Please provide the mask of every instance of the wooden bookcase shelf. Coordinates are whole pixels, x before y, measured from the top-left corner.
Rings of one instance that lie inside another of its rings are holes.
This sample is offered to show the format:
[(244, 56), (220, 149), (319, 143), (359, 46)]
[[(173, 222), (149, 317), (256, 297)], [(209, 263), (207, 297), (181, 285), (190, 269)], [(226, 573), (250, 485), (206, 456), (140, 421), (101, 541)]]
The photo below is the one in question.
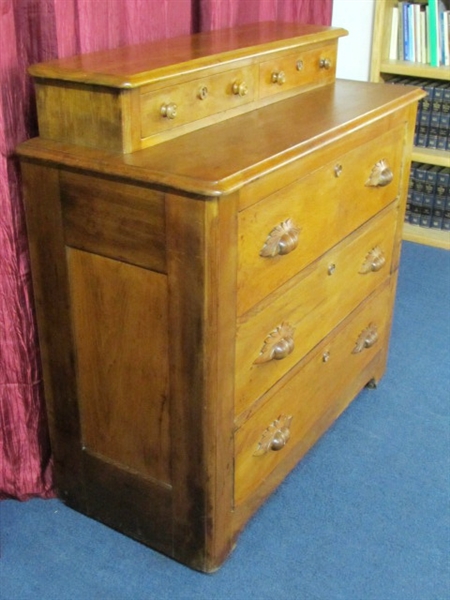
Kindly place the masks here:
[(389, 75), (400, 75), (428, 79), (437, 79), (448, 80), (449, 76), (449, 71), (448, 67), (434, 67), (420, 63), (414, 63), (409, 61), (385, 59), (379, 62), (379, 78), (382, 79), (384, 74)]
[[(391, 28), (392, 8), (397, 4), (397, 0), (384, 0), (375, 2), (374, 28), (372, 42), (372, 52), (370, 76), (371, 81), (378, 82), (387, 80), (394, 76), (403, 76), (423, 79), (448, 80), (449, 74), (449, 67), (433, 67), (428, 65), (401, 60), (395, 60), (389, 59), (389, 41)], [(406, 240), (443, 248), (450, 250), (450, 232), (442, 230), (425, 228), (414, 225), (405, 224), (403, 237)], [(440, 166), (450, 166), (450, 152), (441, 150), (415, 147), (412, 156), (413, 161)]]

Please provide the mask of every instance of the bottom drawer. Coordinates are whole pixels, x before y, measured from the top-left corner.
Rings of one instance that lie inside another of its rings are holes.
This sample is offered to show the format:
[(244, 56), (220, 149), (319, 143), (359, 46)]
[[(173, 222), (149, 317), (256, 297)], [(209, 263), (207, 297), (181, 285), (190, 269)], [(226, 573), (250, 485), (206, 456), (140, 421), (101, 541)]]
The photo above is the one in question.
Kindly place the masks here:
[(335, 419), (341, 410), (343, 399), (349, 392), (349, 387), (359, 374), (382, 350), (386, 350), (389, 336), (391, 305), (391, 287), (388, 281), (357, 309), (296, 367), (287, 374), (265, 400), (264, 404), (235, 432), (235, 505), (239, 504), (248, 498), (279, 464), (299, 446), (305, 445), (304, 439), (315, 428), (323, 430), (320, 422), (333, 414)]

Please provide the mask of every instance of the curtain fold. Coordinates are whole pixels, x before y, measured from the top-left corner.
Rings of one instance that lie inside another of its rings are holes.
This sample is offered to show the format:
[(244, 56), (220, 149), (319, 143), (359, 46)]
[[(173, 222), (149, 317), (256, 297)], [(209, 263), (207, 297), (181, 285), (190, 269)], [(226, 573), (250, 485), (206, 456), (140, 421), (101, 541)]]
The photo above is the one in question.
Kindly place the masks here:
[(331, 25), (332, 11), (332, 0), (209, 0), (199, 0), (200, 28), (205, 31), (234, 26), (238, 24), (275, 20), (327, 25)]
[(266, 20), (294, 21), (329, 25), (331, 21), (332, 0), (0, 0), (0, 498), (26, 499), (33, 496), (48, 497), (53, 496), (51, 453), (46, 422), (38, 340), (35, 322), (31, 279), (25, 221), (20, 191), (20, 171), (14, 152), (18, 144), (38, 134), (33, 86), (27, 74), (27, 66), (45, 60), (195, 32)]

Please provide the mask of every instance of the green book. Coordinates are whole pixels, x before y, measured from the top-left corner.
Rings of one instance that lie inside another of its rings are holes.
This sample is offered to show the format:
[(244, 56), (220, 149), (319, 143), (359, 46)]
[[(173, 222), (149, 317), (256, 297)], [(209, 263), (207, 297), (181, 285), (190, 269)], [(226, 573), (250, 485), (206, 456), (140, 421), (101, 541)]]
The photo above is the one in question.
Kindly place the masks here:
[(440, 65), (440, 54), (439, 31), (439, 0), (428, 0), (428, 33), (429, 55), (429, 59), (430, 65), (436, 67)]

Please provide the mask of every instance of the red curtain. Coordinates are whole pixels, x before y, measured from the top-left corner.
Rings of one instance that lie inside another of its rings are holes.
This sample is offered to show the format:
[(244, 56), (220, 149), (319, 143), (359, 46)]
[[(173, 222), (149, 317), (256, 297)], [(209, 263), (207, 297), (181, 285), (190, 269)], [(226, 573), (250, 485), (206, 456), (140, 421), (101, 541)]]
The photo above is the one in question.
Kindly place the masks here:
[(212, 30), (246, 23), (276, 20), (327, 25), (331, 25), (332, 9), (332, 0), (199, 0), (200, 13), (200, 24), (201, 30)]
[(26, 72), (28, 65), (45, 60), (161, 38), (264, 20), (279, 20), (330, 25), (333, 0), (0, 0), (0, 498), (16, 498), (21, 500), (34, 496), (49, 497), (53, 494), (51, 455), (45, 415), (39, 352), (32, 297), (32, 289), (25, 224), (20, 193), (20, 174), (14, 150), (19, 143), (37, 134), (32, 83)]

